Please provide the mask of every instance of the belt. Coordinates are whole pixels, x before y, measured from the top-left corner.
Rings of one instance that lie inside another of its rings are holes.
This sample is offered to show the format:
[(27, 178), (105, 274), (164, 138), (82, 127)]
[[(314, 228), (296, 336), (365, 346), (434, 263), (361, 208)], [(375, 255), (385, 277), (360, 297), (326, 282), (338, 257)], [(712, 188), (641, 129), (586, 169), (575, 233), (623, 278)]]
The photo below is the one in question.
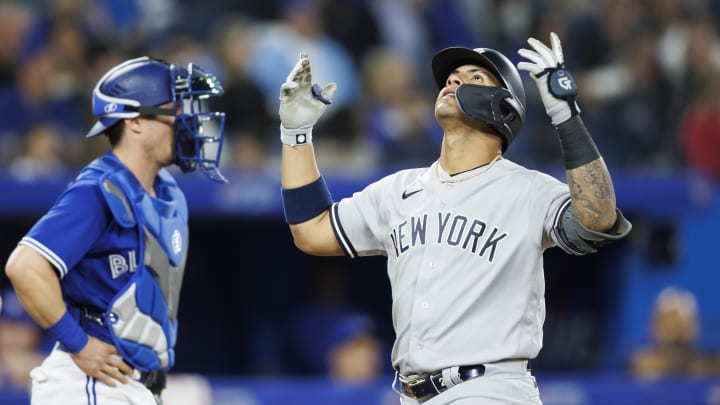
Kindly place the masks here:
[(167, 373), (162, 370), (153, 370), (155, 371), (140, 372), (139, 378), (134, 378), (136, 373), (133, 373), (133, 378), (135, 379), (144, 385), (154, 394), (160, 395), (163, 390), (166, 386)]
[(162, 372), (163, 371), (157, 371), (139, 372), (138, 374), (137, 370), (134, 370), (132, 378), (141, 383), (147, 387), (151, 387), (155, 382), (159, 382), (159, 378)]
[[(133, 373), (129, 377), (134, 380), (139, 382), (149, 389), (154, 393), (160, 392), (165, 388), (166, 382), (166, 372), (162, 370), (156, 370), (143, 372), (137, 369), (133, 369)], [(57, 350), (64, 351), (62, 352), (70, 353), (64, 345), (58, 342), (56, 346)]]
[(485, 375), (485, 366), (481, 364), (479, 365), (463, 366), (450, 368), (450, 372), (454, 372), (457, 379), (449, 384), (445, 380), (442, 370), (414, 378), (407, 378), (396, 372), (396, 380), (399, 384), (398, 392), (422, 403), (443, 392), (460, 382), (464, 382)]

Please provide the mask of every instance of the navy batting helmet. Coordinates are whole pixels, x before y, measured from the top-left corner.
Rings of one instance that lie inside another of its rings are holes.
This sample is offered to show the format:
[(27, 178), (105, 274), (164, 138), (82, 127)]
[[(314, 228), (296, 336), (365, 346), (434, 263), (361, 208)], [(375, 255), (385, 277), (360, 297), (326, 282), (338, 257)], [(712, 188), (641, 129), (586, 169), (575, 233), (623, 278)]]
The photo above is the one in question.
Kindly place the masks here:
[(486, 86), (461, 85), (456, 92), (456, 98), (461, 109), (473, 117), (488, 124), (500, 134), (503, 141), (502, 151), (506, 150), (521, 130), (525, 119), (526, 104), (525, 91), (519, 73), (510, 60), (498, 51), (487, 48), (476, 48), (450, 47), (439, 51), (432, 60), (432, 72), (437, 85), (441, 90), (445, 85), (446, 81), (451, 72), (458, 67), (465, 64), (472, 64), (484, 67), (491, 71), (501, 83), (505, 91), (498, 92)]
[[(94, 88), (92, 105), (93, 115), (99, 119), (85, 136), (92, 137), (103, 133), (109, 128), (121, 120), (142, 115), (164, 115), (175, 116), (175, 137), (176, 145), (174, 162), (185, 172), (193, 171), (199, 167), (213, 180), (226, 181), (218, 169), (224, 134), (225, 113), (206, 111), (207, 106), (204, 100), (223, 94), (223, 88), (213, 75), (191, 63), (185, 68), (146, 56), (129, 60), (110, 69), (98, 82)], [(173, 108), (160, 108), (156, 107), (169, 102), (173, 102)]]

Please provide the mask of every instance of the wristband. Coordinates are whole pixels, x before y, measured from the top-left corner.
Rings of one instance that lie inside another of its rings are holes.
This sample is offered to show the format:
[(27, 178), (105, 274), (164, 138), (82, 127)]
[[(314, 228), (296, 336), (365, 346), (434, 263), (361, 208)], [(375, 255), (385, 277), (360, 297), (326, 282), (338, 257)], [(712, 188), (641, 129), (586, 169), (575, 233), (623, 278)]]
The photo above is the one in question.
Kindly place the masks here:
[(63, 345), (67, 350), (69, 352), (75, 354), (81, 351), (87, 343), (89, 339), (87, 335), (74, 318), (66, 311), (64, 315), (54, 324), (47, 329), (47, 332)]
[(566, 168), (568, 171), (577, 168), (595, 160), (601, 156), (594, 142), (579, 115), (577, 115), (556, 126), (559, 137)]
[(280, 138), (282, 143), (291, 146), (296, 146), (301, 145), (308, 144), (312, 143), (312, 126), (307, 127), (303, 127), (295, 129), (288, 129), (281, 125), (280, 128), (281, 136)]
[(329, 208), (333, 202), (331, 195), (324, 179), (321, 175), (316, 181), (300, 187), (291, 189), (282, 189), (282, 198), (286, 222), (289, 224), (295, 224), (304, 222), (318, 215)]

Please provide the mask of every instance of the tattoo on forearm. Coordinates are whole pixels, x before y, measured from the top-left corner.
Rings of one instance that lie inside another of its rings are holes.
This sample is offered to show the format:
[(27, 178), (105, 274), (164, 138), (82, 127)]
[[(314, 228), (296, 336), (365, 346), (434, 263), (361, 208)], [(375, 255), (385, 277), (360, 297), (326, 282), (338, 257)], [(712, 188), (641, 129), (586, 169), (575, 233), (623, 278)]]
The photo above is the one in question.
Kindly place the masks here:
[(572, 170), (567, 171), (567, 177), (572, 199), (573, 211), (577, 218), (585, 225), (592, 229), (603, 230), (613, 223), (615, 219), (615, 196), (609, 172), (601, 158)]

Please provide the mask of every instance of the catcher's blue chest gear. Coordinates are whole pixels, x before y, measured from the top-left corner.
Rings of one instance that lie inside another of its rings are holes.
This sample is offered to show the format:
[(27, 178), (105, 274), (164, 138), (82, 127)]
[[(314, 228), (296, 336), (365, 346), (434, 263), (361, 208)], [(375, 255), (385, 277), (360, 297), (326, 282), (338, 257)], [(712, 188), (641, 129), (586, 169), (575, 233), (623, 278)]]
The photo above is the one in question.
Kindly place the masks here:
[(156, 199), (146, 193), (132, 174), (111, 152), (87, 166), (56, 202), (49, 212), (32, 228), (23, 241), (40, 251), (56, 268), (62, 278), (63, 295), (69, 308), (89, 334), (116, 345), (125, 359), (135, 367), (142, 370), (168, 369), (173, 365), (177, 322), (177, 307), (187, 251), (187, 206), (184, 196), (169, 173), (162, 169), (155, 183)]

